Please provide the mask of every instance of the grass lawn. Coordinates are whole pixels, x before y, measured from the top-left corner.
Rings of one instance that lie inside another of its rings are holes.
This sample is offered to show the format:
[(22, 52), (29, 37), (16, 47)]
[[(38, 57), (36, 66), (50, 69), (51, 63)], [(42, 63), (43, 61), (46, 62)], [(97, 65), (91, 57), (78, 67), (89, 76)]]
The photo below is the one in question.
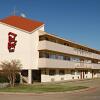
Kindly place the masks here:
[(66, 83), (60, 84), (55, 83), (53, 84), (40, 84), (26, 85), (21, 85), (13, 87), (2, 88), (1, 87), (0, 92), (14, 92), (29, 93), (37, 93), (52, 92), (61, 92), (70, 91), (82, 89), (88, 88), (89, 87), (79, 85), (79, 86), (70, 85)]

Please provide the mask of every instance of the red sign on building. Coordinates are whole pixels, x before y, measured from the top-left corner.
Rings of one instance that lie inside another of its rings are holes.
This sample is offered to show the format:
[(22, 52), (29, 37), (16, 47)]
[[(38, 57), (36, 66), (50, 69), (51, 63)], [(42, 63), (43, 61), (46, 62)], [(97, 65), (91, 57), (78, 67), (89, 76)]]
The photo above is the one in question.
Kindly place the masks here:
[(8, 48), (9, 52), (14, 52), (15, 51), (15, 47), (17, 42), (15, 39), (17, 35), (17, 34), (10, 32), (8, 34)]

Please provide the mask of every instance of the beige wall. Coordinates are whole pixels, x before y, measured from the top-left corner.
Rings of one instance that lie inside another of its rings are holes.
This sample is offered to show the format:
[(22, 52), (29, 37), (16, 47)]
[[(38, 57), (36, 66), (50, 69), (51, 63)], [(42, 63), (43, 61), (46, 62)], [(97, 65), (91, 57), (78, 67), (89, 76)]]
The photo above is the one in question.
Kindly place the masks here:
[(81, 52), (80, 50), (67, 46), (56, 43), (50, 41), (42, 40), (44, 41), (40, 41), (39, 44), (38, 49), (41, 50), (45, 49), (44, 50), (46, 49), (47, 50), (51, 50), (60, 52), (74, 55), (79, 55), (80, 56), (92, 58), (99, 59), (100, 61), (100, 55), (98, 54), (93, 53), (84, 51), (85, 52)]
[(50, 59), (46, 58), (39, 58), (38, 67), (41, 68), (73, 68), (71, 69), (75, 68), (79, 68), (92, 69), (100, 69), (100, 64), (89, 64), (91, 63), (87, 64), (89, 63), (83, 63), (71, 61), (69, 61), (65, 60), (67, 61), (63, 60), (53, 59), (48, 58)]

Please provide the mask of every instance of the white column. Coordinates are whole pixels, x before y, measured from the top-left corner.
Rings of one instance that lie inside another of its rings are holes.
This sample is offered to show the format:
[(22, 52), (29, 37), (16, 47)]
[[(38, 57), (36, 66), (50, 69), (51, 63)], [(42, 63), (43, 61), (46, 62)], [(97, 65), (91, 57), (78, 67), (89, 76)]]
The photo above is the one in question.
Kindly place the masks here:
[(55, 77), (55, 81), (61, 81), (61, 79), (59, 73), (59, 69), (55, 69), (56, 73), (57, 74), (53, 77)]
[(77, 70), (75, 70), (75, 75), (77, 75)]
[(32, 70), (30, 68), (28, 71), (28, 84), (32, 84)]
[(81, 73), (81, 79), (83, 79), (83, 70)]
[(22, 77), (21, 72), (19, 73), (20, 77), (20, 84), (24, 83), (22, 81)]

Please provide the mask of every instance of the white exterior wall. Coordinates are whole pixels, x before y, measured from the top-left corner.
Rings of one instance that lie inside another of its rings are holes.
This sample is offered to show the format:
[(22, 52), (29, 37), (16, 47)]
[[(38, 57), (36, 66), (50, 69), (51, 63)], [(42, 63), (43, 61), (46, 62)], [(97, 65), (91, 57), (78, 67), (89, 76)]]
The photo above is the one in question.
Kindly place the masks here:
[[(1, 46), (0, 55), (0, 61), (2, 61), (9, 60), (9, 61), (13, 59), (19, 59), (20, 60), (22, 64), (24, 69), (28, 69), (30, 65), (30, 51), (29, 53), (30, 49), (30, 35), (29, 34), (19, 30), (9, 27), (5, 25), (0, 24), (0, 34), (1, 32), (0, 41), (0, 48)], [(13, 32), (13, 33), (17, 34), (16, 41), (17, 39), (17, 42), (15, 48), (15, 52), (13, 52), (9, 53), (8, 48), (8, 34), (9, 32)]]
[[(37, 51), (38, 39), (39, 41), (38, 31), (36, 30), (35, 32), (31, 33), (29, 33), (25, 31), (23, 31), (19, 29), (8, 26), (1, 23), (0, 24), (0, 35), (1, 33), (0, 38), (0, 61), (4, 61), (8, 60), (9, 61), (15, 59), (16, 59), (20, 60), (22, 65), (22, 69), (36, 69), (37, 67), (38, 59), (37, 61), (38, 57), (37, 53), (36, 49)], [(8, 33), (11, 32), (17, 34), (16, 38), (14, 39), (17, 40), (16, 47), (15, 45), (15, 50), (14, 52), (10, 52), (9, 54), (8, 47)], [(40, 28), (39, 29), (43, 31), (44, 30), (44, 26), (43, 26)]]
[(92, 72), (90, 71), (88, 71), (88, 73), (84, 75), (84, 77), (85, 79), (90, 78), (92, 78)]
[[(44, 70), (42, 70), (41, 77), (41, 82), (46, 82), (59, 81), (72, 80), (77, 79), (81, 79), (81, 72), (80, 74), (76, 74), (77, 71), (76, 70), (74, 75), (72, 75), (69, 69), (62, 69), (65, 70), (65, 74), (63, 75), (59, 75), (59, 69), (54, 69), (56, 70), (56, 74), (51, 76), (50, 74), (49, 76), (49, 70), (51, 69), (48, 69)], [(87, 71), (89, 72), (86, 74), (84, 74), (84, 79), (92, 78), (92, 74), (91, 71)], [(46, 73), (45, 75), (45, 70), (46, 72)], [(83, 73), (83, 72), (82, 71), (82, 73)], [(95, 75), (95, 77), (96, 77), (96, 76)]]
[(44, 26), (40, 28), (38, 28), (40, 29), (36, 31), (30, 35), (31, 43), (30, 41), (31, 49), (30, 53), (31, 51), (31, 68), (34, 69), (38, 69), (38, 64), (39, 54), (38, 50), (39, 38), (39, 30), (45, 31), (44, 30)]
[(100, 79), (100, 71), (98, 74), (97, 72), (97, 77), (99, 77)]

